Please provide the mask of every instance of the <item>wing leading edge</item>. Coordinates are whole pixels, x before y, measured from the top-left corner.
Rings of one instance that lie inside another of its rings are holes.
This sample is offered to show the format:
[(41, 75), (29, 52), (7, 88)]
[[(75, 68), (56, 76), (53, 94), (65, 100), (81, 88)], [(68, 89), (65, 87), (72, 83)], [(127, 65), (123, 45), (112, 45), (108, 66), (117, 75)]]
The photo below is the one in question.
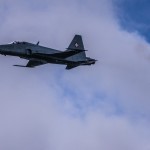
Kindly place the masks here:
[(79, 66), (78, 64), (68, 64), (66, 67), (67, 70), (69, 70)]
[(35, 60), (33, 59), (34, 60), (29, 60), (26, 66), (27, 67), (31, 67), (32, 68), (33, 67), (43, 65), (48, 63), (44, 61)]
[(34, 68), (34, 67), (46, 64), (48, 63), (43, 61), (33, 59), (31, 60), (29, 60), (26, 66), (20, 65), (15, 65), (13, 66), (20, 67), (25, 67)]

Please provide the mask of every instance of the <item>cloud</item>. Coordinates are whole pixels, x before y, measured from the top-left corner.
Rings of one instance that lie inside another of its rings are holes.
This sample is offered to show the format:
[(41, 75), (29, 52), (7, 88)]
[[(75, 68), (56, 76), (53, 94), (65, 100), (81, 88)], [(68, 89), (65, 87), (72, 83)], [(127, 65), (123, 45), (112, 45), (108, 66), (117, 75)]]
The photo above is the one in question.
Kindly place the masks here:
[(109, 0), (92, 1), (70, 1), (66, 0), (60, 1), (33, 1), (4, 1), (0, 1), (1, 13), (0, 17), (2, 21), (0, 31), (1, 35), (0, 42), (5, 43), (15, 40), (25, 40), (31, 42), (36, 42), (40, 40), (42, 45), (64, 50), (75, 34), (82, 34), (86, 49), (89, 49), (87, 55), (98, 60), (96, 65), (89, 67), (80, 67), (74, 70), (66, 71), (63, 66), (55, 65), (47, 65), (32, 69), (26, 69), (12, 67), (13, 64), (26, 63), (26, 61), (16, 58), (0, 56), (0, 64), (1, 71), (0, 86), (0, 149), (7, 150), (32, 149), (52, 149), (56, 150), (77, 149), (116, 149), (137, 149), (148, 149), (150, 136), (149, 129), (149, 84), (149, 77), (150, 73), (149, 64), (149, 45), (141, 36), (136, 33), (129, 33), (123, 30), (118, 23), (118, 19), (115, 13), (115, 7), (113, 2)]

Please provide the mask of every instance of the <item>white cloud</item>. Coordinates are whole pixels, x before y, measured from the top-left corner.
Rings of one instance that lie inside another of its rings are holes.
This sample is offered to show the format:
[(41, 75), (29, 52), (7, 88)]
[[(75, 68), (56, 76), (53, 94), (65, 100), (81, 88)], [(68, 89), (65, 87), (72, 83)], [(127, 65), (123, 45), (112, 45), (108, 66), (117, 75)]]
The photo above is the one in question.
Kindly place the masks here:
[(43, 150), (52, 149), (56, 150), (71, 149), (105, 149), (121, 149), (125, 150), (129, 149), (136, 150), (141, 149), (145, 150), (150, 147), (149, 142), (150, 137), (149, 128), (149, 84), (149, 77), (150, 73), (149, 64), (149, 44), (144, 41), (144, 39), (135, 33), (128, 33), (122, 30), (118, 24), (114, 11), (113, 3), (109, 0), (91, 1), (69, 1), (65, 0), (61, 1), (45, 1), (44, 5), (39, 1), (8, 1), (0, 1), (1, 10), (0, 17), (2, 21), (0, 31), (1, 35), (0, 42), (5, 43), (15, 40), (25, 40), (31, 42), (41, 41), (41, 44), (59, 49), (65, 49), (69, 44), (75, 33), (82, 34), (86, 49), (89, 49), (88, 56), (98, 59), (97, 65), (89, 67), (80, 67), (73, 70), (67, 71), (62, 66), (54, 65), (47, 65), (33, 69), (17, 68), (10, 66), (17, 63), (26, 63), (26, 61), (16, 58), (0, 56), (0, 63), (1, 73), (0, 84), (0, 149), (4, 150), (23, 149), (45, 149)]

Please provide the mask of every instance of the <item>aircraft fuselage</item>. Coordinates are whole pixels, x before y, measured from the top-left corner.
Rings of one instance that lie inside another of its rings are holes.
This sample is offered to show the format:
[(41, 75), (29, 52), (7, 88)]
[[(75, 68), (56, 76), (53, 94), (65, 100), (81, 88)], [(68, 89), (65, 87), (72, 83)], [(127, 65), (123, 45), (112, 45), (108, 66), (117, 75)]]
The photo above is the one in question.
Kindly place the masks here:
[(25, 67), (33, 67), (49, 63), (59, 64), (68, 65), (67, 68), (70, 69), (82, 65), (88, 65), (95, 64), (96, 60), (88, 57), (86, 57), (84, 47), (83, 45), (81, 36), (77, 35), (76, 35), (73, 40), (72, 42), (66, 51), (61, 51), (46, 47), (38, 45), (40, 43), (34, 44), (26, 42), (14, 42), (10, 44), (0, 45), (0, 54), (5, 55), (16, 56), (29, 60), (29, 62), (30, 64)]

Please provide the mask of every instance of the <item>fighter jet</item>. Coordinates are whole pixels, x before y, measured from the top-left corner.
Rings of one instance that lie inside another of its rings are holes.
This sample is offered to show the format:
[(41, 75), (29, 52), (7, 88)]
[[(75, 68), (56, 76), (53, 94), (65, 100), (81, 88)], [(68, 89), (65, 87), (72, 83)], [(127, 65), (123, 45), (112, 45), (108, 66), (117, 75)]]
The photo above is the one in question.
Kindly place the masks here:
[(4, 55), (17, 56), (21, 58), (29, 60), (27, 64), (25, 66), (19, 65), (15, 65), (13, 66), (21, 67), (25, 67), (34, 68), (34, 67), (50, 63), (55, 64), (59, 64), (66, 65), (66, 69), (68, 70), (82, 65), (90, 65), (95, 64), (96, 60), (88, 57), (86, 57), (86, 55), (81, 35), (75, 35), (75, 36), (69, 46), (65, 51), (60, 51), (55, 49), (49, 48), (42, 46), (39, 45), (39, 42), (36, 44), (25, 42), (16, 42), (16, 41), (9, 44), (1, 45), (0, 46), (0, 54)]

